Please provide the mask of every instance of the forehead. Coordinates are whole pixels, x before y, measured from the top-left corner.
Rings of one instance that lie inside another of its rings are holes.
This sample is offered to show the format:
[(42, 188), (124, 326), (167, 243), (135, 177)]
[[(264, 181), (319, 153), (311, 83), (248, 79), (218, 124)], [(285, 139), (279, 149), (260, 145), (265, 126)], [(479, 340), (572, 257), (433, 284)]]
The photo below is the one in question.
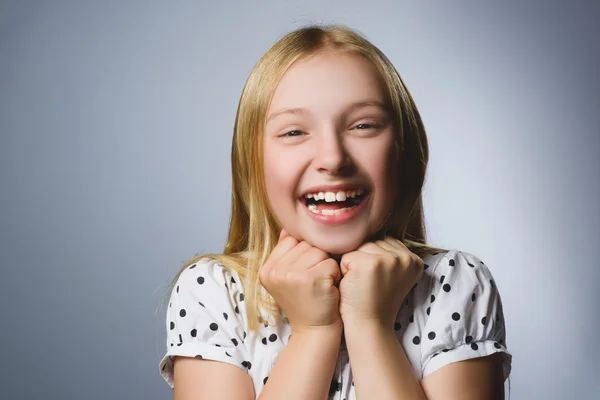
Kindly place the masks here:
[(283, 108), (305, 108), (313, 112), (320, 112), (324, 113), (333, 112), (343, 109), (346, 105), (366, 101), (377, 101), (385, 104), (385, 97), (384, 85), (375, 67), (369, 61), (357, 55), (346, 53), (337, 54), (325, 53), (296, 61), (283, 76), (276, 88), (270, 105), (269, 114)]

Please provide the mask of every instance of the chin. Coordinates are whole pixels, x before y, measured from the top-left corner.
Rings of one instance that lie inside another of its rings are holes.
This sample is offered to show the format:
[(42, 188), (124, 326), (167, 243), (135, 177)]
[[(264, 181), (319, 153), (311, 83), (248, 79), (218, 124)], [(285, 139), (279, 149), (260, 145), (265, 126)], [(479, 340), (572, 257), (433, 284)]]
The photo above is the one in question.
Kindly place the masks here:
[(356, 250), (363, 243), (364, 239), (363, 237), (358, 237), (354, 238), (344, 237), (340, 238), (337, 240), (334, 238), (307, 238), (303, 239), (313, 246), (318, 248), (332, 255), (342, 255), (349, 252)]

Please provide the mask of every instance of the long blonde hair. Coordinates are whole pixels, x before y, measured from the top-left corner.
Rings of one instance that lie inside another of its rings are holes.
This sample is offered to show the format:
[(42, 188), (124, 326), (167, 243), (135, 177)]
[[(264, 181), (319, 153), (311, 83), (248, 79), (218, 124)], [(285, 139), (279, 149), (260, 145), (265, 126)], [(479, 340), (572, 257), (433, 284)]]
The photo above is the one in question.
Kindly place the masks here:
[(250, 74), (242, 92), (235, 121), (231, 153), (232, 183), (231, 213), (228, 238), (223, 253), (197, 255), (188, 260), (172, 281), (168, 291), (170, 293), (182, 270), (203, 258), (211, 258), (239, 274), (244, 288), (249, 330), (255, 332), (264, 320), (260, 310), (266, 311), (269, 320), (281, 321), (280, 310), (275, 301), (261, 285), (258, 276), (260, 268), (264, 264), (277, 242), (281, 227), (271, 211), (265, 188), (263, 165), (263, 137), (267, 114), (272, 96), (279, 81), (291, 65), (299, 59), (325, 51), (351, 53), (365, 58), (375, 66), (387, 88), (395, 122), (396, 146), (398, 153), (397, 186), (401, 194), (378, 236), (392, 236), (402, 241), (409, 250), (423, 259), (434, 254), (448, 250), (426, 246), (422, 198), (421, 192), (423, 187), (428, 159), (428, 145), (425, 131), (422, 121), (411, 95), (391, 62), (379, 49), (359, 34), (344, 26), (336, 25), (320, 26), (312, 25), (288, 33), (275, 43), (259, 60)]

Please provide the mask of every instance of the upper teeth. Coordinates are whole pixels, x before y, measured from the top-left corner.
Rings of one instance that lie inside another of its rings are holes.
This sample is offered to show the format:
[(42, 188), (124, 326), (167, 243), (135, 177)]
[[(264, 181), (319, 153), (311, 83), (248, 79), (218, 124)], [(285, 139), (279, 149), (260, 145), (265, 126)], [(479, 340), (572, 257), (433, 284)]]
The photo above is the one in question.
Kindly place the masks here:
[(345, 191), (331, 192), (326, 192), (310, 193), (305, 195), (306, 198), (313, 198), (316, 200), (324, 200), (327, 202), (344, 201), (348, 198), (353, 198), (356, 196), (362, 195), (364, 193), (364, 189), (361, 189)]

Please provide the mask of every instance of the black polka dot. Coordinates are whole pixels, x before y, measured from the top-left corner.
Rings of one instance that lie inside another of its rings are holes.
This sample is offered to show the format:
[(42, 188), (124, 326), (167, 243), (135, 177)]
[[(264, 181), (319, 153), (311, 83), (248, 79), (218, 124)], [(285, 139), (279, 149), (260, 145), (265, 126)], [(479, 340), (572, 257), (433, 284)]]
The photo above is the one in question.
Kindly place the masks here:
[(175, 327), (175, 325), (173, 321), (171, 321), (170, 324), (170, 328), (172, 331)]
[(181, 317), (185, 317), (186, 313), (185, 309), (181, 309), (179, 314), (180, 316)]
[(435, 339), (436, 335), (435, 332), (431, 331), (433, 332), (429, 332), (428, 337), (431, 340)]
[(204, 304), (201, 302), (199, 302), (200, 305), (205, 308)]
[(175, 345), (172, 343), (170, 343), (170, 346), (173, 347)]
[(452, 315), (452, 319), (455, 321), (461, 320), (460, 319), (460, 314), (458, 312), (454, 312)]
[(431, 308), (429, 306), (426, 311), (426, 314), (429, 315), (430, 315)]
[(223, 313), (224, 319), (227, 320), (228, 320), (228, 315), (225, 313)]
[(445, 275), (442, 275), (440, 279), (440, 284), (443, 284), (445, 277)]
[(211, 323), (210, 326), (209, 326), (212, 331), (216, 331), (218, 329), (218, 325), (215, 323)]
[(443, 349), (443, 350), (441, 351), (445, 353), (449, 351), (449, 349)]
[(179, 290), (179, 284), (176, 288), (176, 291), (178, 294)]
[(419, 345), (420, 343), (420, 338), (418, 335), (414, 337), (413, 340), (412, 340), (415, 345)]
[(194, 264), (190, 266), (189, 269), (194, 269), (196, 266), (196, 264)]
[(424, 264), (424, 265), (423, 269), (426, 270), (430, 267), (429, 266), (428, 264)]
[(232, 276), (230, 282), (232, 283), (230, 284), (235, 284), (236, 282)]
[(261, 342), (265, 345), (267, 345), (267, 338), (265, 337), (266, 338), (262, 338)]
[(252, 369), (251, 368), (252, 365), (250, 361), (243, 361), (242, 364), (242, 366), (248, 369)]
[(233, 338), (231, 340), (234, 345), (237, 346), (238, 346), (238, 342), (237, 339)]
[(215, 344), (216, 347), (221, 347), (221, 345), (219, 344)]
[(467, 336), (465, 340), (466, 344), (472, 343), (471, 342), (473, 338), (471, 337), (473, 336), (468, 335), (470, 336)]
[(481, 320), (481, 322), (484, 326), (486, 322), (486, 316), (484, 316)]
[(475, 343), (471, 343), (471, 348), (474, 350), (478, 350), (478, 345)]
[(230, 357), (232, 356), (227, 352), (225, 352), (226, 355)]
[(201, 355), (196, 355), (195, 358), (203, 359), (202, 358), (204, 357)]
[(394, 330), (398, 331), (401, 330), (401, 324), (397, 322), (395, 322), (394, 325)]
[(264, 378), (263, 381), (263, 385), (266, 384), (267, 380), (268, 380), (268, 376)]
[(176, 345), (179, 346), (180, 346), (184, 343), (181, 342)]
[(271, 334), (269, 337), (269, 341), (271, 342), (275, 342), (277, 339), (277, 335), (275, 334)]
[(450, 259), (449, 262), (449, 266), (450, 266), (454, 267), (455, 265), (455, 261), (454, 259)]
[(412, 323), (414, 322), (414, 315), (411, 315), (409, 318), (409, 322)]
[(449, 292), (451, 290), (451, 286), (449, 284), (445, 284), (443, 285), (443, 289), (445, 292)]
[(430, 302), (433, 303), (435, 300), (435, 296), (432, 294), (430, 298)]
[(239, 314), (239, 307), (236, 305), (234, 309), (235, 313)]
[(494, 342), (494, 347), (498, 349), (501, 349), (501, 345), (497, 342)]
[(493, 289), (495, 287), (494, 282), (493, 280), (490, 280), (490, 284)]
[(472, 264), (470, 263), (469, 263), (467, 264), (472, 268), (476, 267)]
[(474, 302), (476, 298), (476, 296), (474, 292), (471, 297), (472, 302)]
[(198, 285), (199, 284), (203, 284), (205, 281), (204, 277), (201, 276), (197, 278)]
[(169, 308), (171, 308), (172, 304), (173, 303), (169, 303)]
[(247, 338), (246, 337), (246, 333), (244, 330), (243, 335), (243, 339)]
[(190, 333), (190, 334), (192, 337), (196, 337), (197, 335), (197, 331), (196, 329), (192, 329)]
[(240, 303), (242, 301), (244, 301), (244, 293), (240, 293), (239, 298)]

